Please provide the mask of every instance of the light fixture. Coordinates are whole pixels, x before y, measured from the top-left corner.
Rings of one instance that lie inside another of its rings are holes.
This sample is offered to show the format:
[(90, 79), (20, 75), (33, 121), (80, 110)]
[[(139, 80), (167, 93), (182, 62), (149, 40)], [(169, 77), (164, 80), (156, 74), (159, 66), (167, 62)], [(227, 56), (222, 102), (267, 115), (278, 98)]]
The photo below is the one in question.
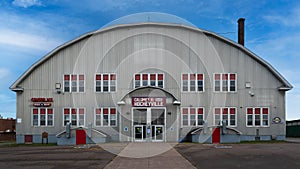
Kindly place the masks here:
[(61, 89), (61, 83), (56, 83), (55, 85), (55, 89)]
[(177, 100), (176, 99), (173, 103), (173, 105), (181, 105), (181, 102)]
[(127, 104), (122, 100), (116, 103), (119, 105), (119, 106)]

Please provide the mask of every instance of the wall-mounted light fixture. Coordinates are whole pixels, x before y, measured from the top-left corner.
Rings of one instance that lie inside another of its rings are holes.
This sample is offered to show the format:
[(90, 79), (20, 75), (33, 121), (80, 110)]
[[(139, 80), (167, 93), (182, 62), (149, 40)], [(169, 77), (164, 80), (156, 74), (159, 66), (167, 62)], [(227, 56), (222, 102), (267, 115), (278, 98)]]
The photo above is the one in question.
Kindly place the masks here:
[(246, 82), (245, 84), (245, 88), (251, 88), (251, 82)]
[(57, 94), (61, 94), (61, 90), (62, 86), (61, 88), (61, 83), (55, 83), (55, 87)]
[(126, 103), (122, 100), (118, 102), (117, 101), (117, 105), (122, 106), (120, 105), (125, 105)]
[(181, 102), (177, 100), (176, 99), (173, 103), (173, 105), (181, 105)]
[(55, 89), (61, 89), (61, 83), (56, 83), (55, 85)]

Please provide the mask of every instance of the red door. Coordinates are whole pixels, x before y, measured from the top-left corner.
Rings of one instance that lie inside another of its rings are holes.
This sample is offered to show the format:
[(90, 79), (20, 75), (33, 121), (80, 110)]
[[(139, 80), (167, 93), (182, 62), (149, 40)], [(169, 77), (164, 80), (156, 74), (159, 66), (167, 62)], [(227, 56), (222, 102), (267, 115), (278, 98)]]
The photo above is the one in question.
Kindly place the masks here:
[(76, 130), (76, 143), (77, 145), (82, 144), (86, 144), (86, 135), (85, 130)]
[(31, 135), (25, 135), (24, 142), (25, 140), (25, 144), (32, 143), (33, 143), (33, 136)]
[(215, 128), (212, 134), (212, 143), (215, 144), (219, 144), (220, 142), (220, 128)]

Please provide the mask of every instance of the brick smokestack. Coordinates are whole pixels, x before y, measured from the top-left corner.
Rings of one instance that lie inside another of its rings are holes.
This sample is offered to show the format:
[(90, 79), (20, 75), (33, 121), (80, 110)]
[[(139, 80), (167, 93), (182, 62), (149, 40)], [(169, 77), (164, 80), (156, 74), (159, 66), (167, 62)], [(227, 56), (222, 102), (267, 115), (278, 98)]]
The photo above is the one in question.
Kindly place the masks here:
[(237, 22), (238, 22), (238, 43), (244, 46), (244, 26), (245, 18), (239, 18)]

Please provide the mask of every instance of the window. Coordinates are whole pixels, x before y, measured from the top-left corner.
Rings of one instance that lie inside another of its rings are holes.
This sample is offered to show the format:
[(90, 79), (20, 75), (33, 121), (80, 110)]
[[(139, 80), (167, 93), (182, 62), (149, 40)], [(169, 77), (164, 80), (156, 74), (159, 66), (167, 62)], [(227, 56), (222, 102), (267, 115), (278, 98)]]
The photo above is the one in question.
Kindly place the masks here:
[(246, 126), (251, 127), (268, 127), (269, 125), (269, 108), (265, 107), (260, 108), (258, 107), (256, 108), (250, 107), (246, 109), (247, 114), (246, 119), (247, 117), (246, 122), (247, 120)]
[(97, 108), (95, 111), (95, 122), (96, 126), (117, 126), (117, 119), (116, 108)]
[(85, 112), (84, 108), (64, 108), (63, 122), (64, 126), (68, 123), (71, 123), (72, 126), (84, 126), (85, 124)]
[(98, 92), (115, 92), (116, 90), (116, 74), (96, 74), (95, 77), (95, 91)]
[(53, 126), (53, 109), (47, 108), (34, 108), (32, 111), (32, 125), (35, 126)]
[(236, 92), (237, 89), (236, 88), (237, 85), (236, 76), (237, 78), (236, 74), (226, 73), (224, 74), (214, 74), (214, 91), (219, 92)]
[(200, 107), (196, 108), (188, 107), (184, 108), (182, 108), (182, 126), (199, 126), (203, 125), (204, 121), (204, 108)]
[(82, 75), (72, 74), (66, 74), (68, 75), (64, 75), (64, 92), (84, 92), (85, 90), (85, 79), (84, 75), (80, 74)]
[(144, 73), (140, 74), (135, 74), (134, 77), (134, 88), (136, 88), (144, 86), (150, 86), (164, 88), (164, 74), (150, 73)]
[(230, 107), (223, 107), (219, 108), (214, 108), (214, 125), (221, 125), (223, 120), (226, 122), (226, 126), (233, 127), (237, 126), (236, 125), (237, 118), (236, 113), (236, 108)]
[(204, 90), (204, 75), (202, 74), (182, 74), (182, 91), (185, 92), (194, 92), (198, 91), (199, 92), (203, 92)]

